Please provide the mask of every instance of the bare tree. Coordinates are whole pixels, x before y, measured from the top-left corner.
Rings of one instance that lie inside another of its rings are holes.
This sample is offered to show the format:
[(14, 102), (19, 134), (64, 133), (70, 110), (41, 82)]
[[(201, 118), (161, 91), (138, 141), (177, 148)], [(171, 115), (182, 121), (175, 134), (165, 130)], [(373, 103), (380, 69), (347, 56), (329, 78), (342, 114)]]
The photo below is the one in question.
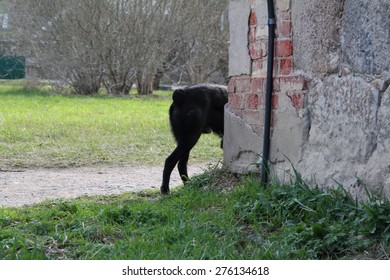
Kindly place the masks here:
[[(176, 1), (175, 6), (180, 3), (180, 10), (173, 10), (175, 20), (170, 23), (169, 28), (175, 27), (171, 42), (171, 47), (165, 57), (165, 60), (159, 64), (155, 78), (158, 79), (162, 77), (164, 73), (171, 71), (175, 73), (178, 78), (175, 82), (180, 82), (184, 75), (184, 81), (192, 84), (204, 82), (213, 82), (222, 83), (226, 81), (228, 72), (228, 48), (229, 34), (228, 11), (229, 0), (219, 0), (215, 1), (201, 0), (193, 0), (189, 1)], [(155, 87), (159, 83), (155, 79)]]
[(137, 75), (137, 86), (139, 94), (147, 94), (152, 92), (155, 77), (161, 71), (165, 71), (168, 65), (174, 62), (177, 57), (177, 50), (180, 42), (177, 38), (180, 34), (187, 10), (187, 1), (177, 0), (161, 0), (157, 1), (143, 0), (138, 0), (135, 9), (136, 12), (133, 30), (137, 32), (134, 34), (137, 44), (133, 59)]
[(194, 84), (211, 80), (213, 75), (218, 72), (227, 79), (229, 30), (228, 21), (228, 10), (229, 0), (212, 1), (204, 0), (193, 0), (188, 2), (188, 8), (189, 14), (179, 36), (181, 43), (181, 64), (178, 65), (186, 75), (190, 83)]
[(102, 65), (96, 58), (96, 48), (100, 47), (96, 36), (93, 36), (94, 31), (95, 17), (99, 12), (98, 6), (93, 5), (95, 1), (89, 0), (81, 2), (74, 0), (60, 0), (56, 1), (42, 0), (13, 0), (8, 2), (10, 11), (14, 22), (18, 28), (16, 33), (18, 41), (22, 47), (26, 55), (34, 57), (39, 66), (48, 78), (56, 79), (60, 79), (71, 84), (78, 93), (87, 94), (92, 94), (97, 92), (100, 88), (102, 77)]
[(134, 83), (137, 83), (138, 94), (148, 94), (152, 92), (155, 77), (170, 69), (180, 58), (183, 63), (180, 64), (192, 82), (206, 81), (224, 62), (227, 52), (227, 25), (223, 20), (228, 0), (211, 1), (201, 0), (184, 1), (180, 0), (55, 0), (8, 0), (8, 6), (14, 22), (18, 28), (15, 34), (26, 55), (33, 57), (48, 78), (62, 80), (70, 84), (80, 94), (94, 94), (104, 85), (110, 95), (127, 94)]

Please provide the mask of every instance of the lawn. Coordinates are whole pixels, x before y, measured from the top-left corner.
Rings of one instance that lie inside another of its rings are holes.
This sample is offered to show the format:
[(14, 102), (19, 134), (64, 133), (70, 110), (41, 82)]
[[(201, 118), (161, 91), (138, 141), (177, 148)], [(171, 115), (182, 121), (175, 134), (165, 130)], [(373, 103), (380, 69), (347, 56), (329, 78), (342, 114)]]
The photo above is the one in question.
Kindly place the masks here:
[[(19, 208), (0, 208), (0, 259), (235, 259), (390, 259), (390, 204), (388, 200), (368, 193), (369, 201), (359, 203), (341, 188), (326, 191), (307, 185), (298, 174), (287, 183), (274, 180), (266, 188), (259, 180), (258, 176), (248, 174), (239, 178), (220, 167), (210, 167), (209, 171), (193, 178), (187, 185), (175, 188), (169, 196), (162, 196), (156, 191), (123, 194), (114, 196), (100, 196), (67, 200), (56, 200)], [(113, 98), (105, 96), (86, 97), (58, 95), (46, 90), (27, 90), (16, 85), (8, 86), (0, 84), (0, 167), (63, 167), (89, 165), (161, 165), (175, 145), (169, 131), (167, 113), (170, 102), (170, 93), (160, 92), (157, 97), (135, 98)], [(192, 161), (220, 160), (221, 154), (218, 138), (208, 135), (202, 138), (192, 154)]]
[[(0, 85), (0, 167), (59, 167), (105, 165), (162, 165), (165, 159), (174, 148), (175, 144), (169, 128), (168, 109), (171, 102), (171, 92), (158, 92), (155, 96), (140, 98), (135, 97), (127, 98), (116, 98), (104, 96), (87, 97), (81, 96), (64, 96), (53, 93), (47, 90), (28, 90), (22, 87)], [(210, 161), (210, 155), (220, 160), (222, 156), (218, 137), (211, 135), (203, 135), (197, 146), (192, 150), (191, 162), (201, 162)]]

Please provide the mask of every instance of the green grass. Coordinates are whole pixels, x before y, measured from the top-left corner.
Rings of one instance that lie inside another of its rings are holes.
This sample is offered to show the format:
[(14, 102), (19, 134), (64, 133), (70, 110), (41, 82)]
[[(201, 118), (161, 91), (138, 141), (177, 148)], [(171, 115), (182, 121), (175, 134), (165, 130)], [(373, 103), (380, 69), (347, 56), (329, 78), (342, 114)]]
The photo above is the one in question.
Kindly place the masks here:
[[(158, 92), (158, 96), (139, 98), (115, 98), (104, 96), (89, 97), (77, 96), (65, 96), (54, 94), (47, 90), (33, 90), (15, 86), (0, 85), (0, 167), (64, 167), (102, 164), (109, 165), (161, 165), (175, 146), (174, 140), (170, 132), (168, 117), (168, 109), (171, 102), (171, 92)], [(204, 135), (200, 140), (197, 146), (193, 149), (190, 160), (194, 162), (203, 162), (210, 161), (211, 156), (220, 159), (222, 155), (218, 137), (211, 135)]]
[[(193, 178), (187, 186), (174, 189), (168, 197), (155, 192), (128, 193), (124, 195), (48, 201), (41, 204), (16, 208), (0, 208), (0, 259), (282, 259), (390, 259), (390, 204), (388, 200), (368, 193), (368, 202), (357, 203), (342, 188), (328, 191), (309, 187), (297, 173), (296, 178), (287, 184), (272, 182), (266, 189), (254, 176), (244, 176), (240, 179), (216, 167), (208, 172)], [(151, 164), (161, 165), (175, 145), (169, 131), (167, 112), (171, 102), (170, 93), (159, 93), (160, 97), (134, 98), (112, 98), (104, 96), (88, 97), (56, 95), (47, 90), (25, 90), (18, 80), (13, 84), (0, 84), (0, 167), (62, 167), (99, 164), (112, 165)], [(220, 158), (219, 139), (208, 135), (202, 139), (193, 151), (192, 160), (210, 162), (210, 158)]]
[(341, 190), (325, 191), (309, 187), (298, 180), (289, 184), (272, 183), (267, 189), (254, 177), (245, 177), (239, 180), (219, 168), (194, 178), (187, 186), (174, 190), (170, 196), (161, 196), (156, 191), (108, 197), (82, 198), (74, 200), (59, 200), (28, 207), (0, 209), (0, 259), (356, 259), (389, 259), (390, 247), (390, 203), (386, 201), (371, 200), (363, 204), (358, 204)]

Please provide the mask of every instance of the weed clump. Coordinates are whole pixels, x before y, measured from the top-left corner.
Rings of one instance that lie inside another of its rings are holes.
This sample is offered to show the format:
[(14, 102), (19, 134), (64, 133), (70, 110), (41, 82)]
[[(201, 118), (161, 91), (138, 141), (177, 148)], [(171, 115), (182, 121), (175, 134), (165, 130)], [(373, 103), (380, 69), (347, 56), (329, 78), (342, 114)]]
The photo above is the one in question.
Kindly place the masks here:
[(252, 231), (262, 235), (266, 242), (259, 244), (266, 250), (262, 258), (273, 259), (333, 259), (362, 257), (369, 255), (374, 258), (388, 258), (390, 235), (390, 202), (384, 197), (378, 198), (368, 192), (369, 201), (364, 202), (355, 200), (342, 188), (326, 190), (317, 187), (312, 188), (301, 179), (299, 175), (289, 184), (272, 183), (265, 189), (260, 181), (252, 177), (247, 179), (241, 192), (237, 194), (237, 202), (234, 206), (236, 214), (243, 224), (251, 225)]

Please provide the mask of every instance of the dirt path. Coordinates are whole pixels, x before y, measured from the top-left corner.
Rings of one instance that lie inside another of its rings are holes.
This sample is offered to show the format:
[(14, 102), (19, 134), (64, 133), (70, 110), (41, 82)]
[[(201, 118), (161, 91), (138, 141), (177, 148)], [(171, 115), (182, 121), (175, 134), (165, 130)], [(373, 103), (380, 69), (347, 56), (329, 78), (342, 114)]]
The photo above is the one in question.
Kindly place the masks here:
[[(89, 167), (62, 169), (32, 169), (13, 171), (0, 171), (0, 207), (19, 206), (41, 202), (47, 199), (64, 198), (72, 198), (84, 196), (117, 194), (127, 192), (133, 192), (150, 189), (159, 189), (161, 183), (162, 167), (152, 167), (142, 166), (140, 167)], [(172, 172), (170, 188), (182, 184), (176, 169)], [(202, 173), (205, 167), (195, 166), (189, 166), (189, 176)]]

